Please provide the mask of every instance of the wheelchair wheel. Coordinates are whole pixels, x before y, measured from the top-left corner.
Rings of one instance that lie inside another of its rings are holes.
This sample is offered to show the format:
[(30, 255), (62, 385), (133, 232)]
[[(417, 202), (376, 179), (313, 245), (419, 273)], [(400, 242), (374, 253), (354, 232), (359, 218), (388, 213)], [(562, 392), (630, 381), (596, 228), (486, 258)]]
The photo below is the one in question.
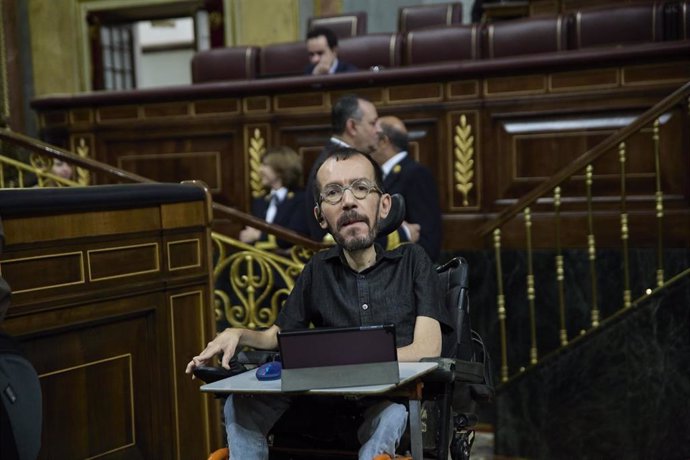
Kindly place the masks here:
[(452, 460), (469, 460), (471, 449), (474, 439), (474, 431), (468, 430), (463, 430), (454, 432), (450, 447), (450, 455)]

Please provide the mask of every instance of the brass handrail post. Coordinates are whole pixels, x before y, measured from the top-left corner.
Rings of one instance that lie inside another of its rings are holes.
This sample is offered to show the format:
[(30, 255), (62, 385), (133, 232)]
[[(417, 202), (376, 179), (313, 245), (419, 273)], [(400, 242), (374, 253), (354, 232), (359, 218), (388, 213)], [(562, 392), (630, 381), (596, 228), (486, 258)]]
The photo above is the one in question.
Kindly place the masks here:
[(501, 381), (504, 382), (508, 380), (507, 347), (506, 320), (506, 314), (505, 299), (503, 287), (503, 281), (501, 257), (501, 232), (500, 228), (496, 228), (493, 232), (493, 240), (496, 262), (497, 296), (497, 310), (500, 330), (501, 352)]
[(663, 247), (663, 219), (664, 215), (663, 194), (661, 183), (660, 152), (660, 121), (658, 117), (653, 124), (653, 139), (655, 163), (656, 192), (655, 196), (656, 200), (657, 236), (657, 260), (656, 283), (658, 287), (662, 287), (664, 284)]
[(556, 221), (555, 224), (556, 250), (555, 265), (556, 263), (556, 276), (559, 300), (559, 309), (560, 329), (559, 334), (561, 346), (566, 346), (568, 342), (565, 312), (564, 276), (564, 263), (561, 242), (561, 217), (560, 213), (561, 203), (561, 187), (555, 187), (554, 192), (554, 204)]
[(586, 168), (586, 185), (587, 207), (588, 236), (587, 240), (588, 250), (588, 256), (590, 268), (591, 290), (591, 326), (596, 328), (599, 324), (600, 314), (598, 304), (596, 258), (596, 240), (594, 232), (592, 201), (593, 167), (590, 163)]
[(246, 284), (247, 298), (247, 304), (249, 315), (248, 314), (249, 319), (248, 328), (252, 329), (256, 328), (257, 322), (257, 314), (256, 291), (254, 284), (256, 277), (254, 273), (253, 261), (253, 257), (249, 255), (245, 255), (244, 258), (245, 266), (247, 270), (246, 274), (239, 275)]
[(530, 364), (536, 364), (538, 360), (538, 353), (536, 337), (536, 323), (535, 300), (535, 290), (533, 264), (531, 228), (532, 227), (531, 212), (530, 208), (528, 206), (524, 211), (526, 237), (528, 270), (527, 279), (527, 295), (529, 306), (530, 328), (531, 343), (530, 354)]
[(623, 264), (623, 281), (624, 285), (623, 298), (624, 308), (630, 307), (631, 303), (631, 295), (629, 275), (629, 262), (628, 247), (629, 231), (628, 216), (626, 206), (626, 145), (624, 141), (619, 144), (619, 159), (621, 171), (621, 233)]

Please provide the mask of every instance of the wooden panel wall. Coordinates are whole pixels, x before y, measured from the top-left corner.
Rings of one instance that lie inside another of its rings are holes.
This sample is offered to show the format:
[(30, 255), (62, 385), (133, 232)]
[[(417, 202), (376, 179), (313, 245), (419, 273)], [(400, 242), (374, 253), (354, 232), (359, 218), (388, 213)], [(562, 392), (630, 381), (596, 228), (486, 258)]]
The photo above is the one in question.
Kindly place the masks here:
[(199, 383), (183, 373), (186, 364), (214, 334), (209, 278), (209, 219), (204, 201), (128, 209), (3, 219), (6, 240), (0, 267), (13, 292), (12, 304), (2, 327), (20, 341), (39, 375), (44, 401), (43, 438), (40, 458), (161, 458), (179, 459), (204, 458), (222, 442), (219, 431), (220, 417), (217, 404), (210, 396), (199, 394)]
[[(690, 58), (673, 54), (662, 59), (630, 60), (608, 65), (567, 64), (548, 69), (500, 70), (436, 76), (432, 73), (410, 74), (409, 78), (371, 83), (360, 78), (317, 89), (307, 85), (295, 89), (294, 82), (281, 89), (279, 80), (262, 94), (250, 93), (229, 98), (221, 84), (215, 92), (200, 85), (198, 98), (193, 89), (185, 89), (183, 101), (173, 102), (174, 90), (169, 93), (170, 102), (142, 102), (135, 92), (116, 103), (88, 102), (88, 97), (75, 97), (60, 103), (37, 104), (44, 134), (56, 142), (74, 146), (84, 141), (94, 158), (158, 180), (171, 181), (194, 178), (206, 179), (213, 191), (215, 200), (247, 211), (250, 203), (249, 159), (253, 147), (285, 144), (294, 148), (302, 157), (307, 172), (330, 134), (330, 109), (339, 96), (354, 92), (374, 102), (380, 114), (401, 116), (410, 129), (413, 155), (430, 169), (437, 180), (443, 214), (444, 250), (456, 250), (484, 247), (488, 240), (477, 237), (475, 228), (512, 203), (551, 174), (600, 142), (690, 79)], [(679, 106), (665, 116), (661, 128), (665, 194), (670, 206), (687, 218), (688, 176), (682, 165), (688, 163), (688, 151), (681, 148), (687, 140), (687, 108)], [(654, 214), (653, 160), (650, 153), (651, 133), (647, 130), (631, 139), (629, 167), (632, 180), (628, 192), (637, 197), (634, 206), (647, 217)], [(616, 151), (595, 167), (595, 189), (609, 201), (619, 192), (613, 176), (618, 164)], [(566, 186), (568, 212), (582, 213), (583, 177)], [(685, 244), (688, 236), (671, 225), (668, 237)], [(580, 246), (580, 240), (565, 243)]]

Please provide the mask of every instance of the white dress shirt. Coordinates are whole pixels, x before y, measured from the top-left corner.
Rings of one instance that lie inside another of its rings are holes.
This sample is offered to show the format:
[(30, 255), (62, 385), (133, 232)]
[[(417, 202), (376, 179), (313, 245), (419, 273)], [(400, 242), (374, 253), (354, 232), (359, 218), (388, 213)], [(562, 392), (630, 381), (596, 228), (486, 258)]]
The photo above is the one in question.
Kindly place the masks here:
[(277, 205), (281, 202), (286, 198), (288, 191), (286, 187), (282, 187), (272, 191), (270, 195), (270, 200), (268, 208), (267, 208), (265, 220), (269, 223), (273, 223), (277, 212)]

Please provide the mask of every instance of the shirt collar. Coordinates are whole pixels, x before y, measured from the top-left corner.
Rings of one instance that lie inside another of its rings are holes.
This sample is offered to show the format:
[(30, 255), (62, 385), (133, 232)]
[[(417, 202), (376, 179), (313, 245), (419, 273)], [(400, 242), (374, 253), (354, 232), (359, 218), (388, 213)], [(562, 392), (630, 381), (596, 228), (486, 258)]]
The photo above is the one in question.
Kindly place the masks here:
[(285, 187), (281, 187), (281, 188), (274, 190), (272, 190), (264, 197), (266, 201), (270, 202), (273, 197), (275, 196), (278, 203), (284, 201), (289, 192), (289, 190)]
[(338, 138), (334, 136), (331, 136), (330, 141), (330, 142), (339, 146), (342, 147), (350, 148), (351, 146), (341, 139)]
[(271, 192), (271, 195), (275, 195), (277, 197), (278, 201), (282, 202), (286, 197), (288, 193), (288, 189), (286, 187), (282, 187), (278, 189)]
[(329, 74), (335, 74), (338, 66), (338, 60), (339, 59), (335, 58), (330, 68), (329, 69)]
[[(373, 243), (376, 251), (376, 260), (375, 267), (382, 259), (393, 260), (402, 258), (402, 254), (398, 251), (392, 251), (384, 250), (382, 246), (377, 243)], [(349, 268), (342, 249), (339, 245), (335, 245), (327, 250), (324, 257), (324, 260), (338, 260), (345, 266)], [(373, 267), (369, 267), (368, 271)]]
[(396, 165), (402, 161), (409, 154), (405, 151), (401, 151), (389, 159), (381, 166), (384, 178), (388, 176), (388, 175), (394, 167)]

